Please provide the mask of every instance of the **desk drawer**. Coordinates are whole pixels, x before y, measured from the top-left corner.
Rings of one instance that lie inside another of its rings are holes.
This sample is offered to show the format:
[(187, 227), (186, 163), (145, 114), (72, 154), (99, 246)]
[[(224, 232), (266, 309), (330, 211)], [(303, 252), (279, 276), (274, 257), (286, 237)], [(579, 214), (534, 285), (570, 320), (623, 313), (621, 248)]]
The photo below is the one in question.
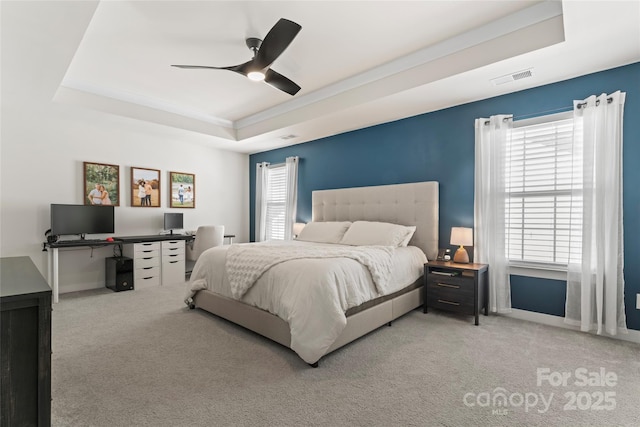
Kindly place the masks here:
[(135, 288), (138, 289), (149, 287), (160, 286), (161, 282), (161, 279), (159, 275), (153, 276), (146, 276), (142, 275), (138, 277), (137, 274), (134, 279)]
[(136, 253), (143, 252), (147, 252), (151, 250), (157, 251), (159, 252), (161, 248), (160, 242), (144, 242), (142, 243), (136, 243), (133, 245), (135, 254)]
[(154, 256), (136, 258), (134, 261), (134, 267), (135, 269), (151, 267), (160, 266), (161, 258), (157, 254)]
[(163, 262), (162, 269), (162, 284), (163, 286), (167, 285), (182, 284), (185, 282), (185, 263), (184, 259), (180, 260), (174, 260), (166, 262)]
[(162, 250), (164, 251), (168, 249), (178, 249), (182, 248), (184, 251), (184, 240), (170, 240), (168, 241), (162, 241)]
[(153, 258), (159, 258), (160, 254), (160, 250), (153, 249), (149, 249), (147, 250), (136, 252), (134, 252), (134, 260)]
[(143, 277), (160, 276), (161, 272), (161, 267), (162, 266), (158, 265), (157, 266), (143, 267), (144, 268), (138, 267), (136, 267), (134, 271), (134, 278), (137, 279), (141, 277)]
[(183, 250), (182, 252), (172, 253), (167, 254), (163, 251), (162, 259), (162, 263), (163, 265), (169, 262), (180, 261), (185, 260), (185, 255)]
[(183, 246), (177, 247), (163, 247), (162, 251), (162, 255), (165, 256), (166, 255), (183, 254), (185, 253), (185, 249), (184, 244)]

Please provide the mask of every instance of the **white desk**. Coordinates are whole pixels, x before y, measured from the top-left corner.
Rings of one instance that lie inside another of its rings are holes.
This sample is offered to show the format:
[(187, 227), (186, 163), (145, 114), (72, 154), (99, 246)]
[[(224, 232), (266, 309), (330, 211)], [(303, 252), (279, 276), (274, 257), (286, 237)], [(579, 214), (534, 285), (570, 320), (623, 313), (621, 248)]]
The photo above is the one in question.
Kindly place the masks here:
[(143, 242), (159, 242), (171, 240), (192, 240), (194, 236), (176, 235), (147, 235), (143, 236), (114, 237), (112, 241), (100, 240), (86, 241), (80, 240), (74, 241), (68, 244), (52, 243), (45, 243), (45, 247), (48, 251), (48, 269), (47, 280), (49, 285), (52, 289), (52, 302), (57, 303), (59, 299), (59, 257), (58, 250), (66, 248), (97, 247), (120, 245), (122, 254), (122, 245), (127, 244), (133, 244)]

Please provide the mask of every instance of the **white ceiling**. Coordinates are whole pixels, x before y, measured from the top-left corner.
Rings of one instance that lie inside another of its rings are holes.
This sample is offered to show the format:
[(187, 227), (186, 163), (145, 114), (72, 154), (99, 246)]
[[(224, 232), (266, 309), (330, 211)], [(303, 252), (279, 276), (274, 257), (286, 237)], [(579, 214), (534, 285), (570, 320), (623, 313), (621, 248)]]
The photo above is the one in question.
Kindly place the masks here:
[[(250, 153), (303, 142), (359, 128), (537, 86), (640, 61), (640, 2), (635, 1), (473, 1), (282, 1), (231, 2), (209, 1), (99, 1), (54, 99), (208, 136), (211, 146)], [(303, 87), (294, 97), (261, 83), (255, 83), (233, 72), (218, 70), (190, 70), (175, 68), (169, 64), (225, 66), (243, 63), (253, 56), (245, 44), (245, 37), (263, 38), (280, 17), (300, 23), (302, 31), (271, 67)], [(490, 79), (532, 68), (533, 77), (497, 86)], [(286, 134), (297, 137), (282, 140)]]

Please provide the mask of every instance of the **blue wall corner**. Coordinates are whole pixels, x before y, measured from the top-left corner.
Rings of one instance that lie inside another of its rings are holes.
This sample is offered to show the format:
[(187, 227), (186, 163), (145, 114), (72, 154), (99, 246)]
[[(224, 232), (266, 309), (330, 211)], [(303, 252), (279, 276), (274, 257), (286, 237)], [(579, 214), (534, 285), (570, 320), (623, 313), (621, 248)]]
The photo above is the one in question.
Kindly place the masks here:
[[(441, 247), (448, 247), (451, 226), (473, 227), (474, 179), (474, 119), (499, 114), (513, 114), (516, 119), (533, 117), (572, 109), (573, 100), (621, 90), (626, 92), (624, 132), (624, 188), (625, 268), (627, 323), (629, 328), (640, 330), (640, 310), (635, 310), (635, 295), (640, 292), (640, 241), (640, 221), (631, 221), (640, 215), (640, 169), (636, 165), (640, 155), (640, 62), (572, 79), (399, 120), (280, 149), (250, 155), (250, 238), (254, 240), (255, 186), (255, 164), (264, 161), (281, 164), (287, 156), (300, 156), (297, 220), (307, 222), (311, 220), (311, 194), (313, 190), (401, 183), (435, 180), (440, 182), (440, 220), (439, 235)], [(514, 307), (548, 314), (564, 312), (564, 287), (545, 279), (524, 280), (517, 278), (511, 282)]]

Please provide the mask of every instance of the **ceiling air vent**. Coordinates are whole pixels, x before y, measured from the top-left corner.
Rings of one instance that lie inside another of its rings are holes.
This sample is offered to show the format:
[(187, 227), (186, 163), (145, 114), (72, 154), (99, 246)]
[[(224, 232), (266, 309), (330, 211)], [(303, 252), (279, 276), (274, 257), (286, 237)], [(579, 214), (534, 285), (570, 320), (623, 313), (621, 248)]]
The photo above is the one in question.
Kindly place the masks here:
[(294, 139), (292, 138), (296, 138), (299, 136), (292, 134), (288, 134), (290, 135), (284, 135), (280, 137), (280, 139), (285, 140)]
[(520, 71), (493, 79), (491, 81), (495, 86), (504, 84), (512, 82), (518, 80), (529, 78), (533, 76), (532, 68), (526, 70)]

